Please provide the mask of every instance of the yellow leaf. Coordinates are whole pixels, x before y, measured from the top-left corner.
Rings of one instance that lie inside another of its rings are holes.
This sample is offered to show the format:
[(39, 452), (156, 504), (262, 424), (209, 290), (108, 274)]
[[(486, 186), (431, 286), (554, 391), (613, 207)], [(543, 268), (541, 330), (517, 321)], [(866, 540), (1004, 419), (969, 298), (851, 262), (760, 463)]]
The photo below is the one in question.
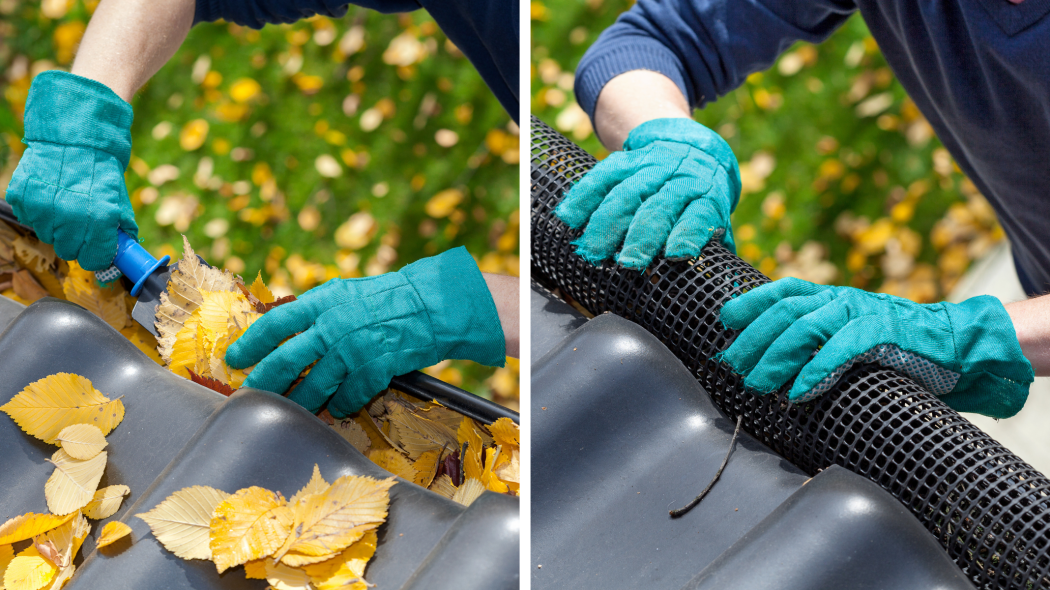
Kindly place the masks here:
[(462, 415), (443, 406), (436, 402), (430, 402), (418, 412), (420, 416), (429, 420), (443, 424), (454, 432), (459, 428), (463, 417)]
[(247, 579), (266, 579), (266, 563), (269, 559), (264, 558), (262, 559), (254, 560), (246, 562), (244, 565), (245, 574)]
[(428, 487), (432, 482), (442, 456), (442, 452), (438, 450), (433, 450), (422, 453), (412, 466), (416, 471), (416, 475), (412, 482), (423, 487)]
[(83, 516), (79, 516), (39, 537), (34, 537), (34, 545), (42, 555), (41, 547), (48, 547), (52, 552), (52, 556), (44, 555), (60, 570), (52, 582), (52, 588), (59, 587), (72, 572), (72, 564), (84, 541), (90, 532), (90, 524)]
[(180, 146), (187, 151), (193, 151), (200, 148), (206, 139), (209, 131), (209, 126), (206, 120), (202, 119), (196, 119), (187, 123), (182, 129), (180, 133)]
[(211, 342), (216, 342), (229, 332), (231, 325), (238, 328), (245, 328), (259, 316), (252, 308), (246, 297), (238, 291), (222, 291), (218, 292), (202, 291), (202, 303), (194, 313), (199, 315), (200, 326), (204, 329), (206, 338)]
[(42, 557), (34, 547), (28, 547), (12, 560), (4, 573), (4, 590), (39, 590), (48, 584), (56, 574), (58, 568)]
[(254, 486), (240, 490), (226, 499), (216, 507), (211, 521), (210, 544), (213, 560), (219, 573), (245, 562), (269, 556), (283, 546), (292, 529), (292, 512), (281, 494)]
[(520, 447), (520, 430), (518, 425), (514, 423), (510, 418), (502, 417), (492, 424), (488, 426), (488, 430), (491, 432), (496, 444), (505, 447)]
[(468, 506), (480, 496), (486, 489), (485, 485), (479, 480), (472, 478), (467, 478), (463, 485), (458, 488), (451, 499), (455, 502)]
[(136, 322), (132, 321), (127, 327), (121, 330), (121, 334), (152, 360), (162, 366), (164, 363), (157, 351), (158, 343), (155, 337), (141, 325)]
[(58, 449), (49, 462), (55, 465), (55, 470), (45, 485), (45, 496), (50, 511), (56, 514), (63, 515), (79, 510), (88, 504), (92, 499), (103, 474), (107, 460), (107, 453), (103, 451), (91, 459), (84, 461), (74, 459), (63, 449)]
[(425, 206), (425, 211), (430, 217), (437, 218), (447, 217), (451, 214), (464, 198), (463, 192), (460, 189), (450, 188), (441, 191), (428, 200)]
[(508, 485), (512, 491), (517, 491), (520, 480), (520, 461), (518, 449), (512, 449), (510, 460), (506, 463), (494, 470), (495, 475), (502, 481)]
[(56, 440), (61, 443), (62, 448), (72, 457), (79, 460), (88, 460), (100, 453), (108, 444), (101, 430), (93, 424), (74, 424), (64, 428), (58, 435)]
[(135, 515), (149, 525), (155, 537), (170, 551), (182, 559), (211, 559), (212, 555), (209, 542), (210, 526), (214, 509), (229, 496), (226, 492), (205, 486), (193, 486), (175, 492), (147, 513)]
[(261, 275), (261, 270), (258, 274), (248, 291), (263, 303), (272, 303), (275, 301), (275, 297), (263, 281)]
[(360, 538), (364, 532), (376, 528), (386, 519), (389, 502), (389, 490), (397, 481), (393, 478), (378, 480), (369, 477), (348, 475), (337, 479), (325, 493), (308, 496), (295, 507), (295, 537), (282, 551), (293, 551), (307, 555), (323, 555), (339, 551)]
[(495, 471), (502, 463), (506, 463), (509, 460), (501, 452), (501, 447), (487, 448), (485, 455), (486, 455), (485, 466), (480, 479), (483, 485), (490, 490), (499, 493), (505, 493), (509, 491), (507, 484), (502, 481), (496, 476)]
[(199, 325), (199, 318), (195, 312), (186, 322), (182, 329), (177, 334), (170, 353), (168, 370), (185, 378), (190, 378), (188, 370), (192, 370), (198, 374), (202, 374), (202, 355), (199, 350), (204, 347), (205, 330)]
[(331, 426), (336, 432), (362, 453), (367, 453), (371, 445), (369, 437), (357, 422), (350, 420), (338, 420)]
[(72, 424), (95, 424), (106, 436), (120, 423), (124, 415), (124, 406), (120, 400), (111, 400), (95, 389), (87, 378), (70, 373), (57, 373), (32, 383), (3, 406), (0, 406), (25, 432), (50, 444), (55, 444), (59, 431)]
[(425, 451), (457, 448), (456, 434), (444, 424), (428, 420), (406, 410), (401, 405), (394, 405), (388, 418), (397, 430), (399, 444), (408, 454), (411, 459), (418, 459)]
[(81, 511), (85, 516), (97, 520), (101, 520), (113, 515), (119, 508), (124, 497), (130, 493), (129, 487), (125, 485), (112, 485), (96, 491), (92, 499)]
[(435, 480), (428, 489), (440, 495), (449, 499), (452, 499), (456, 492), (456, 487), (447, 474), (443, 474)]
[(0, 589), (3, 589), (3, 581), (6, 570), (10, 563), (14, 558), (13, 546), (9, 545), (0, 545)]
[(393, 445), (387, 436), (378, 427), (371, 416), (365, 411), (361, 411), (354, 415), (353, 419), (362, 429), (369, 439), (371, 448), (379, 450), (393, 448)]
[(128, 535), (132, 532), (130, 527), (125, 523), (117, 521), (111, 521), (102, 528), (97, 542), (96, 547), (101, 548), (107, 546)]
[(334, 590), (338, 588), (346, 588), (350, 590), (365, 590), (367, 586), (363, 579), (364, 571), (368, 562), (376, 552), (377, 538), (375, 531), (367, 531), (360, 540), (352, 544), (333, 559), (313, 565), (309, 565), (303, 568), (317, 590)]
[(414, 481), (417, 476), (417, 472), (410, 461), (399, 451), (392, 449), (387, 450), (373, 451), (369, 452), (368, 457), (371, 461), (394, 475), (401, 477), (409, 481)]
[(23, 269), (17, 271), (12, 274), (12, 286), (16, 294), (21, 298), (31, 303), (50, 295), (31, 274), (28, 270)]
[(319, 466), (315, 464), (312, 476), (308, 483), (288, 500), (290, 505), (295, 505), (307, 495), (323, 493), (330, 486), (322, 477), (319, 470)]
[(0, 545), (6, 545), (29, 539), (61, 526), (74, 518), (76, 513), (63, 516), (59, 516), (51, 514), (39, 514), (29, 513), (8, 520), (0, 526)]
[(104, 288), (98, 285), (93, 272), (84, 270), (76, 261), (70, 261), (68, 274), (62, 283), (63, 292), (67, 300), (80, 305), (103, 320), (116, 330), (123, 330), (131, 321), (123, 297), (124, 289), (115, 287)]
[(264, 563), (266, 579), (275, 590), (312, 590), (310, 584), (310, 577), (301, 569), (291, 567), (279, 562), (275, 563), (271, 560), (267, 559)]
[(192, 313), (203, 303), (202, 291), (233, 291), (237, 289), (236, 285), (237, 279), (231, 273), (204, 265), (190, 246), (188, 240), (184, 236), (184, 253), (177, 266), (173, 269), (166, 291), (162, 293), (157, 311), (156, 327), (160, 336), (158, 342), (160, 355), (165, 361), (169, 361), (176, 336)]
[(460, 445), (467, 443), (466, 453), (461, 457), (463, 465), (464, 478), (468, 478), (481, 479), (483, 467), (482, 462), (482, 455), (484, 447), (480, 434), (476, 428), (474, 422), (469, 418), (463, 418), (461, 425), (457, 433), (457, 438)]

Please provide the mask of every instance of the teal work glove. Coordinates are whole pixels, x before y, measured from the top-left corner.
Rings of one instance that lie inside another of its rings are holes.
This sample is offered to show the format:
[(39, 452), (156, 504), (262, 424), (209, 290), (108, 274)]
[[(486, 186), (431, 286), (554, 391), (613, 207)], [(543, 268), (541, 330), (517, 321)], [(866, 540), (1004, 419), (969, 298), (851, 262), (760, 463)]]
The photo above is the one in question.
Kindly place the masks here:
[(285, 392), (303, 369), (318, 361), (301, 383), (289, 393), (289, 398), (315, 413), (332, 397), (327, 410), (338, 419), (356, 411), (390, 383), (391, 378), (450, 359), (467, 359), (491, 366), (504, 366), (506, 351), (505, 339), (495, 304), (479, 269), (465, 248), (460, 247), (407, 265), (398, 272), (358, 279), (334, 279), (313, 289), (294, 302), (279, 306), (263, 315), (227, 351), (226, 362), (237, 369), (257, 364), (242, 385), (275, 392)]
[(661, 253), (668, 258), (685, 258), (697, 256), (712, 237), (720, 236), (724, 245), (735, 252), (729, 216), (738, 204), (741, 187), (737, 160), (726, 142), (710, 129), (689, 119), (670, 118), (647, 121), (631, 131), (622, 149), (600, 162), (570, 189), (554, 213), (573, 230), (587, 225), (582, 235), (574, 243), (578, 254), (596, 266), (619, 251), (616, 262), (627, 268), (644, 269)]
[(132, 108), (105, 85), (90, 79), (59, 71), (47, 71), (38, 75), (31, 85), (25, 111), (25, 150), (7, 188), (6, 198), (20, 222), (31, 227), (42, 241), (53, 245), (58, 256), (67, 260), (76, 260), (87, 270), (98, 271), (109, 267), (116, 255), (118, 227), (134, 239), (138, 230), (124, 180), (124, 172), (130, 160)]
[(788, 277), (756, 288), (726, 303), (721, 310), (722, 323), (733, 330), (744, 330), (721, 356), (736, 372), (745, 376), (744, 387), (764, 394), (776, 391), (797, 374), (787, 397), (797, 403), (813, 400), (829, 390), (854, 363), (875, 363), (908, 375), (955, 410), (1002, 418), (1013, 416), (1024, 406), (1034, 374), (1031, 364), (1023, 355), (1012, 322), (1001, 302), (990, 296), (975, 297), (960, 303), (919, 304), (902, 298), (845, 287), (823, 286)]

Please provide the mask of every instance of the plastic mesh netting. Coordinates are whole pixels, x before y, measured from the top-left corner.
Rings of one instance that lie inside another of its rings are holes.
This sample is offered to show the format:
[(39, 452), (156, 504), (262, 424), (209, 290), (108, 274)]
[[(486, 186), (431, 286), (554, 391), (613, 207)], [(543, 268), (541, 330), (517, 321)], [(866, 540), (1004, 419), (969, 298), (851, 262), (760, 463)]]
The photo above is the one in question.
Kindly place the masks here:
[(856, 366), (829, 392), (815, 402), (799, 405), (790, 404), (784, 395), (757, 396), (744, 392), (741, 379), (712, 357), (727, 347), (736, 333), (723, 329), (717, 313), (725, 300), (770, 280), (719, 244), (710, 244), (697, 259), (686, 261), (656, 260), (644, 274), (607, 263), (598, 269), (576, 255), (570, 242), (579, 235), (554, 217), (553, 210), (568, 187), (590, 169), (597, 160), (533, 116), (531, 147), (532, 259), (533, 278), (548, 288), (556, 288), (593, 313), (611, 312), (637, 323), (656, 336), (689, 368), (721, 409), (731, 416), (743, 415), (744, 429), (811, 475), (836, 463), (879, 484), (912, 511), (979, 588), (1050, 589), (1050, 480), (908, 378), (873, 365)]

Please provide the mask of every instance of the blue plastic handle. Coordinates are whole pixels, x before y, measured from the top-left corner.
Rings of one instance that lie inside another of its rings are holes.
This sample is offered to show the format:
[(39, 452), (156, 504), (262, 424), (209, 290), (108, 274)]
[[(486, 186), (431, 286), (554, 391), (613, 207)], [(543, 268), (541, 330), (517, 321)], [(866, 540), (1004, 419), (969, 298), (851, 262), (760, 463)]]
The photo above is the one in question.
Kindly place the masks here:
[(160, 267), (170, 262), (170, 256), (165, 255), (158, 261), (134, 239), (121, 230), (118, 230), (118, 245), (114, 264), (134, 285), (130, 293), (133, 296), (138, 296), (147, 279)]

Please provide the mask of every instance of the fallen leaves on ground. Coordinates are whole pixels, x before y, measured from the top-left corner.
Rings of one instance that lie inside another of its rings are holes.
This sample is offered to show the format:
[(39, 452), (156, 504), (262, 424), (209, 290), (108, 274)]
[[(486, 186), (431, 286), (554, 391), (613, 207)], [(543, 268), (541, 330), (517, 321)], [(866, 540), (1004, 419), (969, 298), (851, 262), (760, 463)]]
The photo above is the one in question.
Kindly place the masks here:
[(345, 587), (365, 589), (364, 568), (376, 549), (377, 538), (374, 531), (386, 520), (389, 503), (389, 490), (397, 481), (393, 478), (378, 480), (363, 476), (343, 476), (328, 485), (316, 464), (311, 479), (288, 500), (279, 492), (255, 486), (242, 489), (232, 494), (204, 486), (196, 486), (175, 492), (149, 512), (137, 516), (147, 522), (156, 538), (169, 550), (184, 559), (211, 559), (220, 573), (238, 565), (244, 565), (246, 578), (266, 579), (274, 588), (312, 588), (323, 590)]

